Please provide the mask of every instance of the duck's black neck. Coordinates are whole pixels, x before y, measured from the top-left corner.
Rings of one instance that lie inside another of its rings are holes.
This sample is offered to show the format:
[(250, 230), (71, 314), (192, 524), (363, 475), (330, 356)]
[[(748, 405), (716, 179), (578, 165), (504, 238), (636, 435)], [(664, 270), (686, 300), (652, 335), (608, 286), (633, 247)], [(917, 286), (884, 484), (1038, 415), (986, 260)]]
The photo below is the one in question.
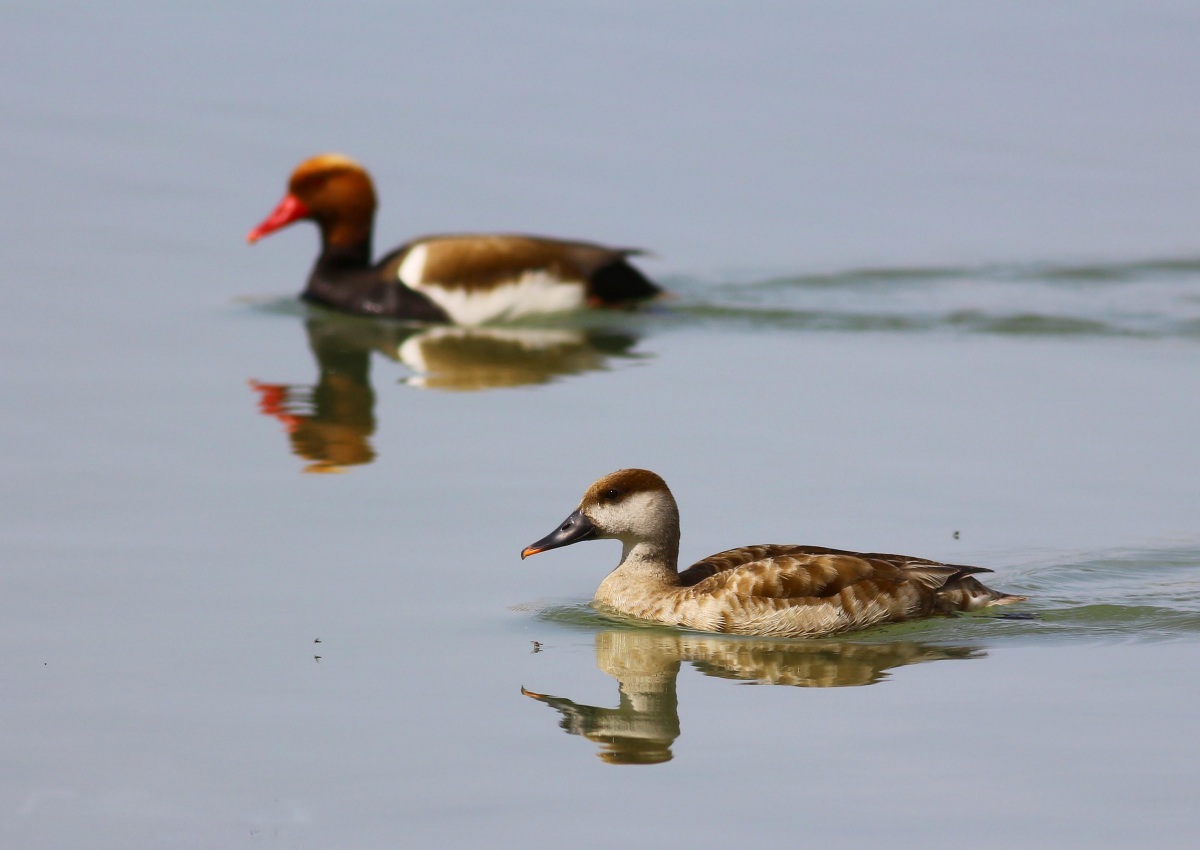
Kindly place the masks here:
[(371, 266), (372, 251), (371, 238), (367, 238), (350, 245), (334, 245), (327, 242), (323, 245), (322, 250), (315, 267), (314, 275), (324, 271), (341, 271), (367, 268)]
[(306, 300), (349, 313), (433, 322), (449, 322), (449, 315), (425, 295), (408, 288), (394, 276), (371, 264), (371, 241), (369, 237), (359, 243), (348, 246), (326, 244), (313, 269), (302, 297)]

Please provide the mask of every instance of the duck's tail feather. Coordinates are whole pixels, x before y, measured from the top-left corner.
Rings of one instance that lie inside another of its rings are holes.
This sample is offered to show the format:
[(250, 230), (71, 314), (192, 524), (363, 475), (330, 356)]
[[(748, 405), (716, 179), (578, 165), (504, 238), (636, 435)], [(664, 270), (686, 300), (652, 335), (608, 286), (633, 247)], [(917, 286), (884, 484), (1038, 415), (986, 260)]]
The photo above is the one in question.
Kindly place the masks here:
[(1025, 601), (1028, 597), (1000, 592), (987, 587), (978, 580), (968, 575), (964, 575), (944, 585), (937, 595), (938, 609), (946, 613), (961, 611), (973, 611), (993, 605), (1007, 605)]

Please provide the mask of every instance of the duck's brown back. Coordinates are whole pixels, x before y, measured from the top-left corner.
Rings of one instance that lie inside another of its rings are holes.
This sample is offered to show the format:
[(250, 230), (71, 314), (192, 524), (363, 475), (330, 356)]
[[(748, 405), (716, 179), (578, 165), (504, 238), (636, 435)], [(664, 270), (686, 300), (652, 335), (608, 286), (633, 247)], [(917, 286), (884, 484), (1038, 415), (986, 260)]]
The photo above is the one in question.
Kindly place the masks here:
[(625, 612), (657, 621), (709, 631), (782, 636), (816, 636), (959, 610), (969, 610), (1010, 598), (986, 588), (970, 575), (990, 570), (882, 553), (861, 553), (810, 546), (760, 545), (729, 550), (704, 559), (680, 574), (681, 587), (630, 605)]

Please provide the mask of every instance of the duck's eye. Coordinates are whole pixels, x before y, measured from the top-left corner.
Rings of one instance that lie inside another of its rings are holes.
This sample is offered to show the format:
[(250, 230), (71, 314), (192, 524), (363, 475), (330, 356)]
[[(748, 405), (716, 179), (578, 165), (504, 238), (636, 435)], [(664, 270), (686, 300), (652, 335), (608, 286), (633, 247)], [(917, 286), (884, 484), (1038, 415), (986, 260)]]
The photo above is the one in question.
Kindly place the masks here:
[(614, 501), (619, 497), (620, 493), (616, 488), (610, 488), (605, 490), (602, 496), (605, 500)]

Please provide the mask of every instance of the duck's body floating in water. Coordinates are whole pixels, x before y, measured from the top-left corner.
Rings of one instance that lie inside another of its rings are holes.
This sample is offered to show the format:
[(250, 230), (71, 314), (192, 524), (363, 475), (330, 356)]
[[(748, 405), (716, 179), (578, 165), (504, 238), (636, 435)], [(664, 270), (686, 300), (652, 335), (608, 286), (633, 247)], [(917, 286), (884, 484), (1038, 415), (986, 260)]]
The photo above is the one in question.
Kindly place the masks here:
[(654, 622), (711, 632), (812, 638), (870, 626), (1023, 601), (1023, 597), (992, 591), (972, 576), (992, 570), (970, 566), (950, 565), (919, 558), (795, 545), (764, 545), (741, 547), (711, 556), (678, 572), (679, 520), (677, 504), (662, 478), (646, 469), (623, 469), (602, 478), (588, 489), (576, 510), (553, 533), (524, 549), (522, 557), (589, 539), (618, 539), (624, 546), (621, 564), (601, 582), (594, 599), (596, 607)]
[(611, 248), (591, 243), (521, 235), (489, 234), (438, 235), (415, 239), (372, 263), (372, 241), (376, 196), (370, 176), (356, 161), (338, 154), (323, 154), (302, 162), (292, 174), (286, 196), (263, 222), (247, 234), (249, 243), (300, 219), (313, 220), (321, 230), (322, 248), (302, 296), (306, 300), (350, 313), (469, 325), (519, 318), (526, 315), (570, 311), (589, 306), (624, 306), (655, 297), (662, 291), (626, 261), (636, 250)]

